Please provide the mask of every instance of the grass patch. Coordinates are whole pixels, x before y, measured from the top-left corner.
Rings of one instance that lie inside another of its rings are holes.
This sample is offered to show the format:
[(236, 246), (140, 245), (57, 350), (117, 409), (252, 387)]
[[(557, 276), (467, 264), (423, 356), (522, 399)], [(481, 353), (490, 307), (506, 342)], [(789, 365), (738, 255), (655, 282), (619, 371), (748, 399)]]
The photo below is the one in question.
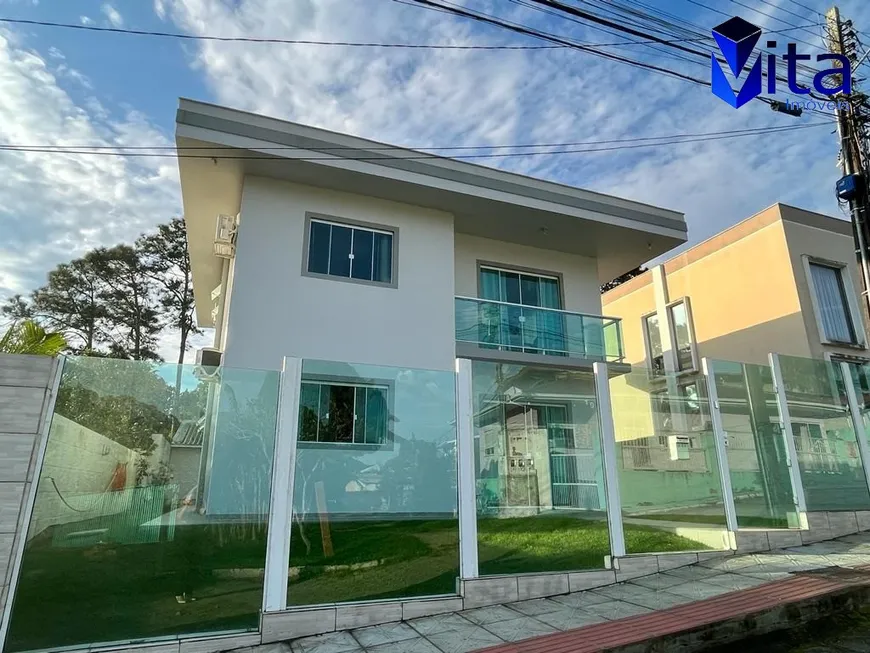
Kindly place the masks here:
[[(262, 596), (262, 572), (265, 560), (265, 529), (260, 526), (178, 526), (174, 540), (147, 544), (99, 544), (57, 547), (48, 532), (27, 544), (6, 652), (213, 631), (256, 628)], [(388, 521), (335, 521), (329, 525), (334, 554), (325, 556), (318, 522), (293, 526), (288, 601), (292, 605), (379, 599), (455, 593), (458, 570), (458, 524), (452, 519)], [(528, 573), (602, 568), (610, 549), (606, 520), (557, 515), (478, 520), (481, 574)], [(629, 551), (665, 552), (703, 549), (701, 544), (654, 528), (626, 524), (625, 533)], [(196, 601), (178, 605), (174, 597), (185, 587), (192, 587)]]
[[(656, 513), (652, 514), (636, 514), (631, 516), (638, 519), (712, 525), (726, 527), (726, 520), (724, 515), (703, 515), (683, 514)], [(788, 529), (788, 522), (786, 518), (778, 518), (749, 515), (747, 516), (738, 516), (738, 522), (741, 527), (748, 528)]]

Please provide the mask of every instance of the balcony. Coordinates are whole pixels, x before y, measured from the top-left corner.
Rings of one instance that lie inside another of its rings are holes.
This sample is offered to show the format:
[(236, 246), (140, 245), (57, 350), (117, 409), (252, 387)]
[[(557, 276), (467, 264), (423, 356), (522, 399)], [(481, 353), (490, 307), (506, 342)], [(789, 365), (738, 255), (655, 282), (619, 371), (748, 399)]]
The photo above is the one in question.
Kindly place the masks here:
[(456, 322), (456, 340), (483, 348), (542, 355), (569, 357), (597, 361), (622, 362), (624, 358), (620, 319), (473, 298), (457, 297), (455, 306)]

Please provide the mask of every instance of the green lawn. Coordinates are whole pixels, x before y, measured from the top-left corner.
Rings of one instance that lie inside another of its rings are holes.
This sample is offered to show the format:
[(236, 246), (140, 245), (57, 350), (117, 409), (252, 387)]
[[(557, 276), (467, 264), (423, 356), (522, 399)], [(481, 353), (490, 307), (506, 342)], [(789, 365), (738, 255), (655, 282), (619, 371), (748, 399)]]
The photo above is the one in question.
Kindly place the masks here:
[[(234, 629), (256, 629), (262, 594), (262, 575), (265, 553), (265, 535), (263, 527), (222, 525), (177, 527), (174, 540), (148, 544), (100, 544), (77, 547), (55, 545), (48, 533), (28, 543), (6, 651), (11, 652), (86, 643)], [(295, 605), (455, 593), (458, 570), (458, 526), (451, 520), (349, 521), (330, 523), (333, 556), (324, 555), (319, 523), (294, 524), (288, 601)], [(602, 568), (609, 548), (606, 520), (557, 515), (479, 520), (480, 564), (482, 574), (522, 573)], [(648, 527), (626, 525), (628, 549), (660, 552), (703, 549), (699, 543)], [(191, 586), (197, 601), (179, 605), (174, 598), (186, 586)]]
[[(639, 519), (667, 521), (708, 525), (716, 525), (726, 527), (726, 520), (724, 515), (676, 514), (660, 513), (652, 514), (637, 514), (632, 516)], [(738, 516), (738, 522), (741, 527), (747, 528), (788, 529), (788, 519), (753, 515)]]

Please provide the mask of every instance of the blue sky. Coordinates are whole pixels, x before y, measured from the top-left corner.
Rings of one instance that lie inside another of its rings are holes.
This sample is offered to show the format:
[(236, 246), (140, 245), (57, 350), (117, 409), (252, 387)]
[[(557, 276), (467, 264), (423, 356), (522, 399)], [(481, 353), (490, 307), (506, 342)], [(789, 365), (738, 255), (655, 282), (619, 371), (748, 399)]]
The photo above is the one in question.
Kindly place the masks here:
[[(433, 51), (199, 42), (0, 24), (0, 144), (171, 145), (177, 97), (185, 96), (413, 147), (602, 140), (817, 123), (818, 117), (790, 118), (756, 101), (736, 111), (701, 87), (604, 60), (575, 50), (497, 51)], [(834, 199), (837, 147), (832, 125), (739, 139), (593, 154), (554, 155), (493, 160), (488, 164), (685, 211), (694, 243), (778, 201), (842, 217)], [(176, 165), (169, 159), (144, 160), (0, 151), (0, 298), (37, 288), (51, 268), (96, 246), (131, 240), (144, 230), (181, 213)], [(469, 44), (533, 44), (538, 42), (492, 27), (388, 0), (55, 0), (0, 0), (0, 17), (205, 34), (300, 39)], [(740, 15), (770, 31), (819, 21), (800, 4), (826, 11), (828, 0), (698, 0), (722, 14), (687, 0), (642, 0), (697, 26), (705, 32), (731, 15)], [(462, 0), (462, 4), (588, 43), (626, 40), (504, 0)], [(709, 79), (709, 66), (666, 58), (659, 52), (637, 45), (607, 50)], [(840, 10), (870, 34), (870, 2), (842, 0)], [(818, 28), (787, 33), (819, 44)], [(571, 0), (576, 6), (600, 12), (584, 0)], [(620, 0), (640, 8), (639, 0)]]

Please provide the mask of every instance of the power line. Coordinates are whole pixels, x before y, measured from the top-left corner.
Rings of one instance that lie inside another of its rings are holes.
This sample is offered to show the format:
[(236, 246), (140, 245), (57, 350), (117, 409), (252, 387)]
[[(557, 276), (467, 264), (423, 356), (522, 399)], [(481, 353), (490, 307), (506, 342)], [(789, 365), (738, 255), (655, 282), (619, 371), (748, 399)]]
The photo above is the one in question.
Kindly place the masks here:
[(19, 24), (56, 28), (73, 29), (94, 32), (205, 41), (256, 43), (273, 44), (363, 47), (471, 50), (536, 50), (561, 48), (563, 46), (551, 45), (468, 45), (388, 43), (308, 40), (259, 37), (201, 35), (187, 34), (179, 32), (167, 32), (96, 26), (10, 18), (2, 17), (0, 23)]
[[(731, 0), (733, 3), (767, 17), (792, 27), (798, 27), (793, 23), (791, 23), (772, 14), (753, 7), (737, 0)], [(809, 42), (792, 35), (793, 40), (817, 49), (824, 50), (821, 46)]]
[[(435, 154), (427, 154), (421, 153), (410, 156), (322, 156), (283, 157), (289, 161), (334, 161), (338, 159), (360, 161), (382, 161), (449, 159), (480, 159), (591, 153), (638, 149), (666, 145), (705, 142), (775, 133), (795, 131), (821, 126), (830, 126), (831, 122), (825, 122), (768, 128), (738, 133), (688, 138), (671, 139), (666, 141), (616, 145), (608, 147), (589, 149), (569, 149), (527, 152), (472, 154), (460, 154), (447, 157)], [(111, 151), (86, 149), (59, 149), (55, 146), (34, 147), (28, 146), (0, 145), (0, 151), (31, 153), (65, 154), (126, 157), (133, 158), (221, 159), (234, 160), (276, 160), (276, 156), (205, 154), (185, 154), (186, 148), (178, 148), (172, 152)], [(217, 147), (205, 149), (217, 150), (222, 148)]]
[[(385, 48), (468, 50), (547, 50), (560, 49), (571, 46), (555, 45), (470, 45), (434, 44), (390, 43), (289, 39), (274, 37), (258, 37), (203, 35), (109, 27), (0, 17), (0, 23), (16, 24), (65, 29), (72, 29), (92, 32), (204, 41), (274, 44)], [(661, 42), (657, 40), (641, 41), (630, 40), (610, 43), (578, 42), (579, 44), (591, 47), (609, 47)], [(413, 7), (430, 8), (419, 4), (412, 0), (393, 0)], [(675, 39), (673, 43), (709, 40), (709, 36), (695, 39)], [(441, 13), (452, 14), (450, 10), (431, 7)], [(801, 28), (800, 26), (775, 31), (783, 32)]]
[(820, 15), (823, 15), (819, 11), (808, 6), (796, 0), (788, 0), (792, 3), (805, 9), (816, 15), (822, 16)]
[[(637, 137), (593, 141), (484, 145), (430, 146), (391, 146), (381, 145), (368, 147), (348, 146), (318, 147), (316, 151), (376, 151), (380, 150), (393, 151), (397, 149), (438, 151), (455, 150), (506, 149), (525, 148), (568, 147), (678, 139), (685, 138), (760, 133), (797, 128), (793, 126), (760, 127), (710, 132), (684, 133), (659, 136)], [(89, 145), (85, 144), (67, 145), (38, 144), (34, 145), (6, 143), (0, 147), (28, 149), (52, 148), (61, 152), (68, 149), (109, 150), (238, 150), (238, 147), (214, 145), (192, 146), (179, 147), (172, 145)], [(293, 150), (308, 149), (300, 146), (274, 146), (258, 147), (257, 150)], [(812, 123), (801, 127), (818, 126), (827, 123)]]

